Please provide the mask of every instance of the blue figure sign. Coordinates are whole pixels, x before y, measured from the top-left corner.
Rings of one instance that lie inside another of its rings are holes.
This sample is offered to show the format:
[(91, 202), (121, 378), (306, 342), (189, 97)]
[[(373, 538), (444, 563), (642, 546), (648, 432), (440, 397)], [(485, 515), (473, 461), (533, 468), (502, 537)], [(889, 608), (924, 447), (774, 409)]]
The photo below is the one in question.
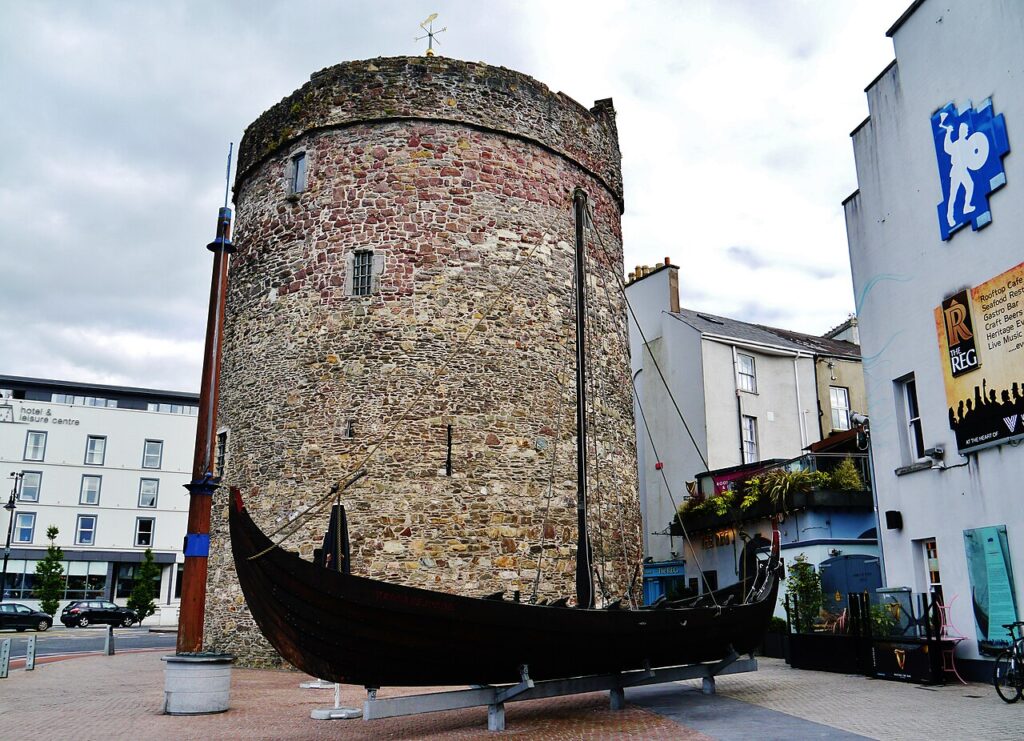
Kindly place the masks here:
[(931, 121), (943, 198), (937, 209), (941, 238), (947, 241), (953, 233), (970, 222), (974, 231), (991, 223), (992, 217), (988, 202), (988, 195), (1004, 185), (1006, 180), (1001, 158), (1009, 151), (1004, 115), (993, 116), (991, 99), (986, 99), (978, 108), (969, 106), (963, 111), (957, 111), (953, 102), (948, 103), (931, 117)]

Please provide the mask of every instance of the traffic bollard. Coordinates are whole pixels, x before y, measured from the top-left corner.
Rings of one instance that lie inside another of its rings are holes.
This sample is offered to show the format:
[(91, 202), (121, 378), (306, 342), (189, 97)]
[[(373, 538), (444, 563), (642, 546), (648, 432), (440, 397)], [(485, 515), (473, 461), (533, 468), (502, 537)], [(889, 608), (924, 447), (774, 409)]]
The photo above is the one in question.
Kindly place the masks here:
[(115, 650), (114, 629), (112, 625), (108, 625), (104, 649), (104, 655), (111, 656), (115, 654)]
[(8, 678), (11, 643), (11, 639), (5, 639), (0, 644), (0, 678)]
[(36, 657), (36, 645), (37, 637), (33, 635), (28, 638), (26, 649), (26, 659), (25, 670), (28, 671), (34, 670)]

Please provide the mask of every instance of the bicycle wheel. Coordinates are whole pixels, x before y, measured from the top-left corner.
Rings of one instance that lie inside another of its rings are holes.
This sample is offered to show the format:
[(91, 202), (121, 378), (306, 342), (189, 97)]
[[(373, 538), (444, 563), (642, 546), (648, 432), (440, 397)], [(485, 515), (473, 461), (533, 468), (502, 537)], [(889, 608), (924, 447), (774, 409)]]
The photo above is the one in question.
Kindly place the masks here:
[(1001, 699), (1008, 703), (1015, 703), (1020, 699), (1021, 695), (1020, 667), (1013, 660), (1013, 651), (1004, 649), (998, 656), (994, 665), (993, 682), (996, 690)]

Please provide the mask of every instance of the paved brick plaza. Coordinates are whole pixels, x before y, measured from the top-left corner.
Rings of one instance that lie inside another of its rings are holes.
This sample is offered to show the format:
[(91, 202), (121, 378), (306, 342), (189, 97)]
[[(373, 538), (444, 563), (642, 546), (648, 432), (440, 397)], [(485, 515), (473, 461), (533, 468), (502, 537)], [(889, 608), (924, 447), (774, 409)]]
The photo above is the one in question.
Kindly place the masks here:
[[(1001, 702), (988, 684), (932, 688), (823, 673), (792, 670), (778, 660), (763, 659), (757, 674), (727, 676), (719, 680), (719, 696), (700, 696), (698, 682), (688, 682), (627, 691), (628, 708), (618, 713), (608, 710), (606, 693), (508, 704), (506, 733), (487, 734), (485, 708), (377, 721), (314, 721), (309, 718), (310, 709), (329, 706), (334, 698), (330, 690), (299, 690), (302, 675), (282, 671), (234, 670), (231, 710), (221, 715), (189, 718), (162, 716), (163, 682), (162, 651), (109, 656), (92, 656), (41, 665), (33, 673), (18, 669), (0, 683), (0, 738), (55, 739), (69, 738), (142, 739), (353, 739), (515, 736), (522, 738), (564, 739), (625, 737), (651, 739), (784, 739), (869, 737), (891, 739), (1018, 739), (1024, 736), (1024, 703), (1012, 707)], [(364, 697), (360, 688), (346, 687), (342, 702), (358, 706)]]

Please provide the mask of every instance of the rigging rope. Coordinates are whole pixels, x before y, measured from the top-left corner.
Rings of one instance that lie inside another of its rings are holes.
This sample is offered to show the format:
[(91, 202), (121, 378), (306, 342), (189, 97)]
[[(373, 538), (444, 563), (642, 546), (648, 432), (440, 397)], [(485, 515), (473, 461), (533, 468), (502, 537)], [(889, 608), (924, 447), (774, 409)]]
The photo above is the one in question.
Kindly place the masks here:
[[(555, 418), (554, 439), (552, 445), (547, 497), (541, 527), (541, 549), (536, 570), (532, 595), (532, 602), (537, 601), (544, 560), (544, 545), (547, 539), (545, 533), (549, 518), (551, 504), (554, 494), (554, 482), (558, 457), (558, 444), (561, 438), (562, 420), (566, 391), (563, 381), (565, 377), (569, 359), (569, 355), (567, 351), (563, 356), (563, 362), (560, 375), (557, 371), (553, 373), (558, 390), (558, 404)], [(569, 347), (569, 339), (573, 331), (572, 325), (566, 327), (565, 348)]]
[[(690, 549), (705, 586), (709, 586), (704, 576), (704, 570), (692, 541), (684, 524), (669, 483), (664, 467), (661, 467), (660, 473), (675, 514), (675, 518), (678, 522), (683, 533), (686, 542)], [(645, 413), (634, 381), (633, 386), (634, 394), (644, 427), (656, 459), (661, 460), (647, 421)], [(714, 604), (720, 607), (713, 591), (709, 589)]]
[[(588, 404), (588, 427), (587, 434), (588, 450), (587, 461), (593, 460), (594, 480), (592, 503), (597, 515), (597, 540), (600, 556), (597, 562), (592, 565), (600, 587), (603, 601), (608, 602), (606, 583), (606, 564), (605, 531), (603, 518), (604, 502), (604, 493), (601, 486), (600, 451), (596, 419), (598, 413), (596, 381), (593, 363), (588, 363), (584, 368), (585, 373), (584, 382), (587, 388)], [(585, 279), (582, 286), (573, 285), (577, 291), (582, 291), (584, 295), (583, 305), (587, 307), (588, 319), (585, 326), (583, 357), (587, 357), (587, 350), (595, 346), (592, 337), (595, 330), (593, 325), (596, 321), (596, 315), (587, 299), (589, 281)], [(592, 223), (589, 200), (586, 204), (587, 211), (584, 227)], [(587, 246), (585, 241), (583, 247), (583, 261), (587, 261)], [(589, 531), (587, 543), (593, 543)], [(584, 276), (589, 275), (585, 265)], [(592, 499), (588, 498), (588, 509)], [(590, 447), (594, 456), (590, 456)]]
[[(629, 553), (629, 547), (626, 539), (623, 515), (622, 491), (620, 486), (617, 490), (616, 508), (623, 565), (623, 582), (626, 586), (625, 594), (631, 606), (635, 608), (637, 604), (632, 588), (636, 575), (636, 568), (640, 562), (639, 557), (634, 564), (632, 581), (630, 577), (631, 563)], [(617, 316), (617, 308), (614, 303), (606, 281), (596, 277), (596, 280), (601, 286), (609, 316)], [(613, 322), (616, 338), (621, 344), (624, 351), (628, 354), (628, 328), (617, 322)], [(588, 217), (591, 230), (597, 233), (597, 223), (591, 210)], [(625, 381), (632, 377), (627, 366), (622, 366), (622, 370), (626, 373)], [(637, 531), (638, 542), (642, 542), (642, 532)], [(593, 394), (595, 401), (595, 412), (597, 395)], [(588, 202), (588, 210), (591, 208)]]
[[(697, 443), (654, 354), (650, 349), (646, 336), (626, 293), (626, 287), (622, 277), (615, 273), (619, 288), (626, 306), (640, 335), (643, 347), (647, 348), (660, 380), (673, 405), (677, 415), (684, 427), (705, 470), (710, 470), (706, 459)], [(663, 480), (678, 522), (706, 586), (709, 586), (703, 576), (704, 571), (675, 502), (675, 500), (663, 466), (660, 470)], [(656, 458), (660, 460), (646, 418), (634, 380), (631, 376), (631, 383), (647, 436)], [(612, 262), (616, 262), (601, 238), (600, 233), (595, 230), (599, 245)], [(708, 589), (715, 606), (719, 606), (713, 590)]]

